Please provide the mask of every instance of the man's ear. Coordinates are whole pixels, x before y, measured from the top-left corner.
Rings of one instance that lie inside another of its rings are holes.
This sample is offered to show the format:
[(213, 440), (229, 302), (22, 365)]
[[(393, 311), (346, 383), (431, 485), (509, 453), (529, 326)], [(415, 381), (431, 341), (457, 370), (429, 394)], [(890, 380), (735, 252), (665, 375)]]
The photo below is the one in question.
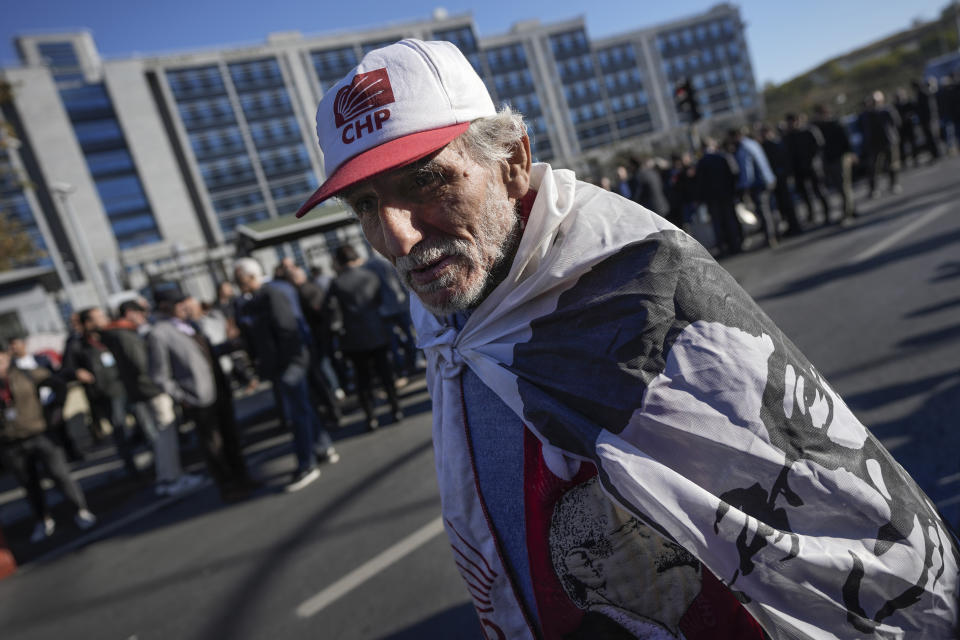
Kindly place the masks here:
[(522, 139), (515, 144), (510, 157), (505, 160), (502, 165), (502, 175), (507, 191), (507, 195), (512, 198), (519, 199), (525, 196), (530, 187), (530, 178), (532, 162), (529, 139), (525, 134)]

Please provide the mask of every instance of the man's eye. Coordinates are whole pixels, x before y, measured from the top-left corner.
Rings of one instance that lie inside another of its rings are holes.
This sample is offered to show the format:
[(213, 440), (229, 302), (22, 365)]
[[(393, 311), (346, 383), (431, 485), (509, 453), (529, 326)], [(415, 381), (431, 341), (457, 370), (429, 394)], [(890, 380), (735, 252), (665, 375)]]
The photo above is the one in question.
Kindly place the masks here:
[(414, 182), (417, 187), (423, 189), (437, 184), (440, 180), (440, 176), (436, 172), (430, 171), (421, 171), (414, 175)]
[(376, 211), (376, 199), (371, 197), (366, 197), (353, 201), (351, 206), (358, 217), (366, 216)]

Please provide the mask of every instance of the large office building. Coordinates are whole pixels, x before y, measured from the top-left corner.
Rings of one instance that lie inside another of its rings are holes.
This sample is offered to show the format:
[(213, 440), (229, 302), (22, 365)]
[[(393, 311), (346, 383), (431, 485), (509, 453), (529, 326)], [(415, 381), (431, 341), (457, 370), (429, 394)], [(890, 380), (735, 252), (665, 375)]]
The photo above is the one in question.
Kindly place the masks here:
[(39, 251), (0, 276), (0, 332), (17, 326), (47, 329), (65, 309), (103, 303), (120, 291), (172, 276), (198, 295), (208, 296), (238, 247), (260, 257), (268, 267), (284, 253), (304, 263), (324, 262), (333, 246), (360, 237), (349, 217), (335, 203), (304, 219), (293, 234), (282, 224), (322, 180), (322, 158), (315, 141), (315, 107), (325, 90), (356, 65), (365, 52), (405, 37), (450, 40), (462, 50), (484, 81), (497, 104), (509, 104), (526, 115), (535, 159), (582, 170), (622, 146), (684, 129), (686, 115), (674, 105), (674, 88), (687, 79), (696, 88), (701, 111), (706, 119), (755, 112), (760, 105), (738, 8), (723, 3), (703, 13), (601, 39), (590, 39), (583, 18), (545, 24), (535, 20), (515, 24), (508, 33), (480, 37), (470, 15), (449, 16), (439, 11), (430, 19), (360, 31), (314, 36), (291, 32), (272, 34), (263, 45), (124, 59), (102, 60), (90, 33), (76, 32), (23, 36), (16, 40), (22, 66), (0, 70), (0, 210), (19, 221)]

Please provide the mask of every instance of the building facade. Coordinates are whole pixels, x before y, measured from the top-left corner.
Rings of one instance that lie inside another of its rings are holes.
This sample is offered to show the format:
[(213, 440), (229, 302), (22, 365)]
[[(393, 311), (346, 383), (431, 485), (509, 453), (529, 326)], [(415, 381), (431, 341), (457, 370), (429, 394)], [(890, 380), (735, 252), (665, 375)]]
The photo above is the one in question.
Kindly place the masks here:
[[(761, 107), (737, 6), (721, 4), (701, 14), (592, 41), (582, 18), (545, 24), (535, 21), (517, 23), (508, 33), (480, 38), (470, 15), (448, 16), (440, 12), (428, 20), (341, 34), (305, 37), (296, 32), (271, 34), (264, 45), (120, 60), (101, 60), (91, 35), (83, 32), (23, 37), (16, 40), (23, 66), (0, 70), (5, 89), (0, 112), (7, 142), (0, 153), (0, 184), (0, 207), (22, 223), (42, 252), (18, 271), (45, 272), (63, 309), (98, 304), (128, 288), (139, 288), (161, 276), (187, 277), (169, 265), (219, 263), (219, 274), (196, 269), (187, 285), (196, 295), (211, 295), (214, 278), (223, 277), (240, 228), (286, 217), (315, 189), (322, 178), (322, 158), (315, 142), (315, 108), (324, 91), (351, 69), (367, 51), (406, 37), (450, 40), (462, 50), (484, 81), (497, 104), (509, 105), (526, 115), (535, 159), (581, 170), (619, 145), (684, 130), (684, 117), (674, 105), (674, 88), (688, 78), (697, 90), (704, 117), (749, 113)], [(283, 254), (308, 263), (323, 262), (334, 245), (360, 238), (355, 226), (338, 224), (335, 228), (258, 254), (268, 267)]]

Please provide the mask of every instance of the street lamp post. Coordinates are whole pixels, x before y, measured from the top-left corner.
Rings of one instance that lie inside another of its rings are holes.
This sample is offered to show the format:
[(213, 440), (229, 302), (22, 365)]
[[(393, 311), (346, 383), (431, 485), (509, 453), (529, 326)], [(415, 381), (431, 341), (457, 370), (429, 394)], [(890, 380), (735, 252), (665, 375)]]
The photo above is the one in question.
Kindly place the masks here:
[(109, 300), (107, 290), (93, 253), (87, 240), (86, 235), (78, 221), (76, 214), (69, 196), (75, 189), (73, 185), (63, 182), (53, 182), (49, 186), (51, 192), (57, 197), (73, 237), (79, 250), (78, 257), (92, 284), (101, 308), (109, 313)]

